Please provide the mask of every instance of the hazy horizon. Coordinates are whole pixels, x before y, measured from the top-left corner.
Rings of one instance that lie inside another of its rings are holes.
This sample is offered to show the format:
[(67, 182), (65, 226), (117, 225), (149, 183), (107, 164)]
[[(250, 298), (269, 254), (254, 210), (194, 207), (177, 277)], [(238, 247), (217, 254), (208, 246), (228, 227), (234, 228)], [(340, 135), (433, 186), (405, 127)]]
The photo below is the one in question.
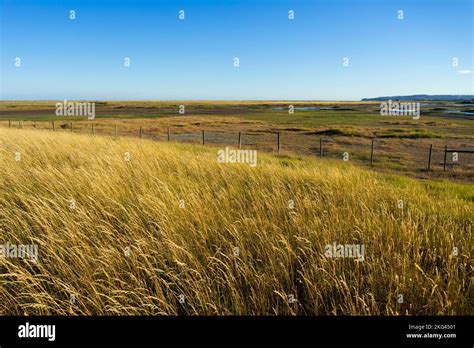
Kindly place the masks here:
[[(254, 102), (269, 101), (278, 101), (301, 102), (362, 102), (361, 99), (314, 99), (198, 99), (186, 98), (178, 99), (144, 98), (140, 99), (120, 98), (96, 99), (90, 99), (72, 98), (70, 99), (0, 99), (0, 101), (50, 101), (59, 102), (63, 100), (78, 101), (89, 101), (93, 100), (102, 101), (161, 101), (165, 102), (178, 101), (230, 101)], [(365, 97), (366, 99), (375, 98), (404, 97), (411, 96), (418, 96), (423, 95), (432, 96), (434, 95), (428, 95), (424, 93), (418, 93), (420, 94), (405, 95), (383, 96), (385, 95)], [(461, 96), (461, 94), (438, 94), (441, 96), (450, 96), (457, 95)], [(467, 94), (462, 96), (474, 97), (474, 94)]]

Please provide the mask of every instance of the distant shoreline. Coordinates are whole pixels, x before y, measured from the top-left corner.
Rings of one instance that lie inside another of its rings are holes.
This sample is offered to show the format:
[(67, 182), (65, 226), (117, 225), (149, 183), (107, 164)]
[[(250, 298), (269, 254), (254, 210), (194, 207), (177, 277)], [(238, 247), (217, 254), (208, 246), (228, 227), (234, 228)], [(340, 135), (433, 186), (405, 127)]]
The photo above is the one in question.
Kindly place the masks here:
[(360, 101), (375, 101), (398, 100), (422, 101), (470, 101), (474, 100), (474, 95), (428, 95), (423, 94), (419, 95), (395, 96), (388, 96), (369, 98), (364, 98)]

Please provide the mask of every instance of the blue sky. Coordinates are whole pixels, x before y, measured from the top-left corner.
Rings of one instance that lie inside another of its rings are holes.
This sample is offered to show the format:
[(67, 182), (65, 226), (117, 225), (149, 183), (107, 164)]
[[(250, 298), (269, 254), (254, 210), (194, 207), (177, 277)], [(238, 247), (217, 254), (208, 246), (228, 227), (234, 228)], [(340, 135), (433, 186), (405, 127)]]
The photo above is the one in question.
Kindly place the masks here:
[[(120, 1), (24, 1), (0, 0), (1, 30), (0, 95), (2, 100), (21, 99), (282, 99), (349, 100), (386, 95), (429, 94), (473, 94), (473, 0), (313, 0), (191, 1), (187, 0), (161, 1), (126, 0)], [(76, 11), (76, 20), (69, 19), (69, 10)], [(179, 10), (185, 10), (185, 21), (178, 18)], [(124, 67), (124, 57), (130, 57), (130, 67)], [(240, 67), (234, 67), (234, 56), (240, 59)], [(293, 10), (295, 18), (288, 20), (288, 10)], [(21, 58), (21, 67), (14, 66), (16, 57)], [(349, 58), (349, 66), (343, 67), (343, 57)], [(403, 10), (403, 19), (398, 19), (398, 10)], [(453, 58), (457, 58), (458, 66), (453, 66)]]

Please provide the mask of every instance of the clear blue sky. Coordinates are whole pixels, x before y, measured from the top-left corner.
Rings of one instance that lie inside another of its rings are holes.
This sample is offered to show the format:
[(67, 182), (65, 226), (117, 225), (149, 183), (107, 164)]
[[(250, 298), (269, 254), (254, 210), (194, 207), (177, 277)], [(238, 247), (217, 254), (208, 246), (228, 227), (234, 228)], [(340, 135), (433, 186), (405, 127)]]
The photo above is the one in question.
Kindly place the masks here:
[[(279, 99), (350, 100), (385, 95), (430, 94), (473, 94), (473, 0), (290, 0), (152, 1), (135, 0), (111, 1), (37, 1), (1, 0), (1, 99)], [(233, 67), (233, 57), (240, 57), (240, 68)], [(76, 20), (69, 20), (69, 10), (76, 10)], [(179, 20), (177, 12), (185, 9), (185, 20)], [(123, 66), (125, 57), (131, 57), (130, 68)], [(288, 20), (288, 10), (294, 10), (295, 20)], [(349, 67), (343, 67), (343, 57), (349, 57)], [(21, 67), (15, 67), (15, 57), (21, 58)], [(403, 10), (404, 20), (398, 20), (398, 10)], [(452, 66), (453, 58), (458, 58), (458, 67)]]

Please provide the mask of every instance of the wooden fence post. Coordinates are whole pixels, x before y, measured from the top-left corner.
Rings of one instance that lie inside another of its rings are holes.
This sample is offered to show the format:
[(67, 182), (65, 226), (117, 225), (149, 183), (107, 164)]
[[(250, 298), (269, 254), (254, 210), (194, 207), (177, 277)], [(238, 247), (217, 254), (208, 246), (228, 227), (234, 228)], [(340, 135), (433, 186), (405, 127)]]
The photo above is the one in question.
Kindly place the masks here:
[(167, 132), (167, 140), (170, 141), (170, 127), (168, 127)]
[(117, 126), (116, 124), (114, 128), (116, 128), (114, 130), (115, 138), (117, 138)]
[(241, 141), (241, 132), (239, 132), (238, 137), (238, 148), (241, 149), (242, 142)]
[(11, 120), (8, 120), (9, 128), (11, 128)]
[(433, 144), (430, 144), (429, 152), (428, 165), (428, 169), (429, 171), (431, 170), (431, 166), (432, 150)]
[(140, 138), (140, 140), (143, 136), (142, 126), (140, 126), (140, 131), (139, 132), (140, 136), (139, 134)]
[(373, 165), (373, 161), (374, 147), (374, 139), (372, 139), (371, 146), (371, 151), (370, 162), (371, 166)]
[(70, 124), (71, 132), (73, 132), (73, 124), (71, 121)]
[(447, 155), (447, 145), (445, 145), (444, 159), (443, 166), (443, 171), (447, 170), (446, 169)]
[(280, 132), (278, 132), (277, 135), (277, 142), (278, 150), (278, 154), (280, 154), (281, 150), (281, 143)]
[(52, 121), (52, 128), (54, 132), (55, 130), (55, 123), (56, 122)]
[(37, 128), (36, 121), (34, 121), (33, 127), (36, 129)]
[(204, 146), (205, 142), (205, 132), (206, 131), (202, 130), (202, 143)]
[(322, 159), (323, 155), (322, 140), (322, 138), (320, 138), (320, 139), (320, 156)]
[(21, 129), (22, 128), (21, 125), (21, 120), (19, 120), (18, 123), (18, 128)]

